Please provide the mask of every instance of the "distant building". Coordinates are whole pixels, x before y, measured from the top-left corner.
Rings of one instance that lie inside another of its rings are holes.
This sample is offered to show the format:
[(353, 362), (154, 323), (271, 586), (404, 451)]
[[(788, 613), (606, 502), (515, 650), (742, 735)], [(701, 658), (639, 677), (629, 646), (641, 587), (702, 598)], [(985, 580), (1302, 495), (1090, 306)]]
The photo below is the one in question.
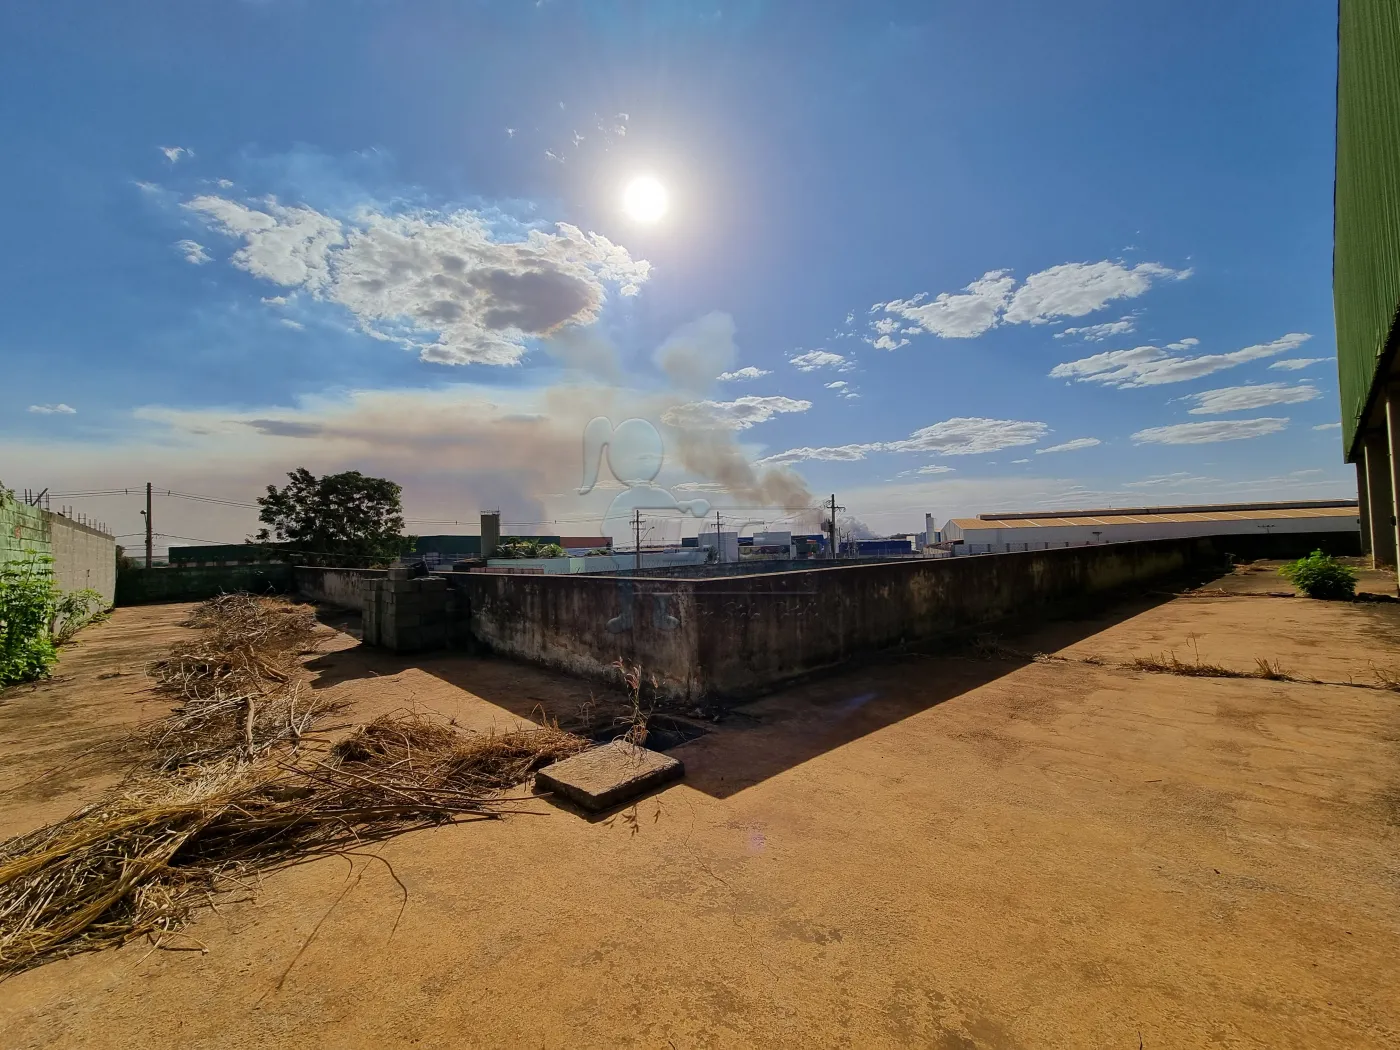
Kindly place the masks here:
[(739, 536), (737, 531), (711, 531), (701, 531), (697, 538), (697, 546), (702, 549), (718, 550), (717, 563), (731, 563), (739, 561)]
[(1117, 542), (1215, 535), (1258, 535), (1262, 533), (1355, 533), (1358, 529), (1358, 506), (1353, 500), (1149, 507), (990, 514), (948, 520), (940, 534), (955, 554), (985, 554)]

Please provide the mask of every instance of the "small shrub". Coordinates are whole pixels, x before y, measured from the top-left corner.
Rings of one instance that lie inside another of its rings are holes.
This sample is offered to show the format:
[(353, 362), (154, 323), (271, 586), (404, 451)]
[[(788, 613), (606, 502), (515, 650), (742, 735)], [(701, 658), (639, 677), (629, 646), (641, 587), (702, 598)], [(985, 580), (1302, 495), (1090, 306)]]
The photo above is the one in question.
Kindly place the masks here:
[(95, 590), (85, 588), (57, 596), (51, 610), (49, 626), (50, 635), (56, 645), (66, 644), (82, 628), (106, 616), (104, 597)]
[(1300, 591), (1308, 597), (1327, 600), (1351, 600), (1355, 595), (1357, 572), (1337, 559), (1318, 550), (1308, 556), (1279, 568), (1279, 574), (1287, 579)]
[(57, 659), (57, 649), (50, 631), (51, 618), (58, 594), (52, 578), (51, 557), (28, 551), (24, 559), (0, 565), (0, 686), (36, 680), (47, 676)]

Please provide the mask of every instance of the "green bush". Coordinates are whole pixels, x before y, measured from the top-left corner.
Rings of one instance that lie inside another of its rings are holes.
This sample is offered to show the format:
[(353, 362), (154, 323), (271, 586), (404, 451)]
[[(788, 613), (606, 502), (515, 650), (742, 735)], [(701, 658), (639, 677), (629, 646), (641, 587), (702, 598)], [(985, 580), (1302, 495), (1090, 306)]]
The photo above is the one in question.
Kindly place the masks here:
[(57, 647), (71, 639), (82, 627), (105, 615), (104, 600), (98, 592), (88, 588), (63, 594), (53, 580), (52, 557), (27, 550), (22, 560), (0, 564), (0, 686), (31, 681), (48, 676), (58, 657)]
[(106, 616), (107, 612), (103, 596), (95, 590), (87, 588), (57, 595), (50, 616), (49, 631), (55, 644), (62, 645), (69, 641), (80, 629)]
[(1316, 549), (1311, 555), (1280, 567), (1279, 573), (1287, 579), (1305, 595), (1312, 598), (1330, 600), (1348, 600), (1353, 599), (1358, 576), (1354, 570), (1337, 559)]
[(52, 557), (27, 551), (25, 559), (0, 565), (0, 686), (30, 681), (47, 676), (57, 659), (57, 649), (50, 630), (57, 592), (52, 576)]

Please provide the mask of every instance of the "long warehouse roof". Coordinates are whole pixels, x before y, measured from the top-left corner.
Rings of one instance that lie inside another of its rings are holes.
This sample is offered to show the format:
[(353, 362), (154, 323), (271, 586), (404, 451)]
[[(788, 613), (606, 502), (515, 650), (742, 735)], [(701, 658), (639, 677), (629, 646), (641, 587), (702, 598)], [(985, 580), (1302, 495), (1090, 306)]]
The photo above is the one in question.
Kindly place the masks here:
[(1229, 511), (1224, 509), (1205, 511), (1176, 510), (1166, 508), (1138, 511), (1127, 509), (1123, 511), (1073, 512), (1058, 515), (1052, 512), (1040, 517), (1010, 516), (1004, 518), (986, 517), (953, 519), (953, 523), (965, 530), (1005, 528), (1033, 528), (1075, 526), (1148, 524), (1166, 522), (1190, 522), (1240, 520), (1268, 520), (1331, 517), (1357, 517), (1357, 504), (1339, 506), (1299, 507)]

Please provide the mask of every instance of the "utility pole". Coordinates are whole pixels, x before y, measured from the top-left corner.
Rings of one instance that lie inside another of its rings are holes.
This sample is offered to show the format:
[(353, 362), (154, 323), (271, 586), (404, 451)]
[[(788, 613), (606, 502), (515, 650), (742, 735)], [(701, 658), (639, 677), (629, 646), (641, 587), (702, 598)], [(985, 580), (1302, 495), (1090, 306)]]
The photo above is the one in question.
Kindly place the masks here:
[(148, 569), (152, 568), (153, 560), (153, 537), (152, 514), (152, 483), (148, 481), (146, 485), (146, 508), (144, 513), (145, 521), (145, 567)]
[(720, 510), (716, 510), (716, 564), (724, 562), (723, 555), (723, 548)]
[(838, 546), (839, 542), (836, 517), (837, 511), (846, 508), (837, 506), (834, 492), (830, 497), (830, 523), (829, 528), (831, 539), (831, 549), (830, 556), (831, 560), (837, 560)]
[(640, 509), (634, 509), (634, 519), (633, 523), (634, 527), (635, 551), (635, 571), (639, 574), (642, 568), (641, 527)]

